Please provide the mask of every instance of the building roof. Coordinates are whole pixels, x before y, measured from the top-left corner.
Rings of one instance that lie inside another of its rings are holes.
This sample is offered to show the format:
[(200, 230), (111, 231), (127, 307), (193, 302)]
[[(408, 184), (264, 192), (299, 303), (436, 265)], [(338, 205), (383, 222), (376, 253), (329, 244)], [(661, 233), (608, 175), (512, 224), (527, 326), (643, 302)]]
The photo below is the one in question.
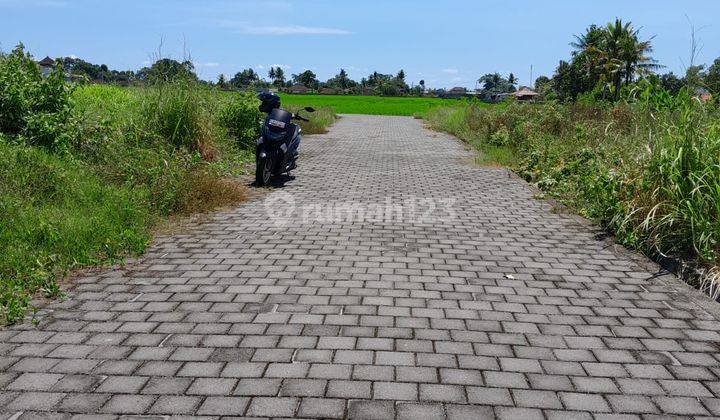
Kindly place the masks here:
[(523, 86), (517, 91), (511, 94), (516, 97), (531, 96), (535, 96), (539, 95), (538, 93), (532, 90), (527, 87)]
[(302, 91), (310, 90), (307, 87), (301, 84), (297, 84), (290, 87), (289, 90)]
[(53, 59), (52, 59), (48, 56), (45, 57), (45, 58), (38, 62), (39, 65), (48, 67), (49, 66), (53, 66), (55, 63)]
[(462, 87), (453, 87), (453, 88), (448, 91), (448, 92), (457, 93), (464, 93), (468, 90), (466, 88)]

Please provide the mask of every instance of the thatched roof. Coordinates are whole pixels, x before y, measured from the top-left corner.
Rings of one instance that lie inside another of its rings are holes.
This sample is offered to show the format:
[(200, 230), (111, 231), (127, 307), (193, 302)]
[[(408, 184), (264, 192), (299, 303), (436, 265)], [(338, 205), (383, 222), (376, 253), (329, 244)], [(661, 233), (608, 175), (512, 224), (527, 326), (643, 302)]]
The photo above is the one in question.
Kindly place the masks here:
[(527, 87), (523, 86), (517, 91), (512, 94), (513, 96), (518, 97), (536, 96), (540, 94), (532, 90)]
[(305, 93), (309, 91), (309, 89), (305, 86), (300, 84), (296, 84), (287, 89), (288, 92), (293, 93)]
[(48, 56), (47, 55), (44, 59), (38, 62), (39, 65), (45, 67), (49, 67), (54, 65), (55, 63), (53, 59), (52, 59)]

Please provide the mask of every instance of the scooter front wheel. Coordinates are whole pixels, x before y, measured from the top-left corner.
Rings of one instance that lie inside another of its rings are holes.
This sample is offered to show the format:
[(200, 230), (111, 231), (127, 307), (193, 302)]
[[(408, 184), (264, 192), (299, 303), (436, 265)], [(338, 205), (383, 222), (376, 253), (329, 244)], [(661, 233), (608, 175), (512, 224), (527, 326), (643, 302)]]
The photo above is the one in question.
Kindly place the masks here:
[(256, 159), (256, 186), (262, 186), (266, 185), (269, 181), (271, 177), (272, 173), (272, 160), (269, 156), (263, 157), (258, 156)]

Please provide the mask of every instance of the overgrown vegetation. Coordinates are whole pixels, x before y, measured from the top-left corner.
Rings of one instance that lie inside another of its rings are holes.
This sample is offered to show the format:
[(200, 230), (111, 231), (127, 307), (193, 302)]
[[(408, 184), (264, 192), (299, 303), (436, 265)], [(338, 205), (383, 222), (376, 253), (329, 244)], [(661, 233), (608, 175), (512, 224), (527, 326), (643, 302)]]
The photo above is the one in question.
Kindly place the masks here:
[(183, 77), (156, 78), (147, 88), (125, 88), (97, 85), (79, 86), (67, 82), (60, 67), (44, 78), (32, 58), (20, 47), (0, 58), (0, 323), (12, 323), (23, 317), (33, 296), (37, 293), (55, 297), (60, 291), (56, 282), (67, 270), (114, 261), (127, 254), (142, 252), (150, 238), (153, 225), (167, 215), (210, 210), (242, 199), (245, 189), (234, 177), (242, 172), (254, 153), (244, 146), (257, 134), (261, 117), (255, 98), (249, 94), (219, 92), (197, 83), (193, 78)]
[[(426, 120), (434, 128), (452, 133), (478, 148), (487, 159), (513, 168), (518, 174), (555, 198), (612, 231), (619, 242), (650, 254), (677, 257), (711, 273), (720, 263), (720, 111), (715, 103), (704, 104), (683, 89), (676, 97), (653, 84), (641, 83), (621, 101), (611, 102), (583, 99), (572, 104), (548, 103), (542, 105), (515, 103), (497, 107), (484, 107), (469, 103), (463, 108), (430, 110)], [(710, 281), (702, 286), (717, 299), (720, 292)]]

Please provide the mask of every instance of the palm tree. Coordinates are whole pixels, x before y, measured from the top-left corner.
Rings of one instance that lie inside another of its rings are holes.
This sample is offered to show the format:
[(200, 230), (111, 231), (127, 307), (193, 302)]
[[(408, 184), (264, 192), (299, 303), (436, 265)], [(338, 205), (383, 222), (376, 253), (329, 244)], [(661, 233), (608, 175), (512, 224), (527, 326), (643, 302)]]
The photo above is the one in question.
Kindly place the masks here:
[(599, 53), (603, 70), (607, 80), (611, 83), (616, 99), (619, 93), (623, 78), (624, 63), (621, 58), (622, 52), (632, 31), (631, 22), (623, 23), (621, 19), (616, 19), (614, 23), (608, 23), (603, 32), (602, 44)]
[(627, 85), (631, 83), (636, 74), (643, 74), (649, 71), (657, 69), (661, 67), (649, 54), (653, 52), (651, 42), (652, 38), (646, 41), (639, 41), (639, 29), (628, 33), (622, 43), (621, 54), (620, 58), (624, 65), (625, 84)]
[(576, 41), (570, 44), (575, 50), (573, 54), (575, 60), (581, 60), (593, 85), (599, 82), (604, 82), (613, 92), (617, 99), (622, 84), (629, 85), (637, 75), (660, 67), (654, 59), (648, 55), (653, 52), (651, 40), (640, 41), (639, 30), (634, 29), (631, 22), (624, 22), (619, 18), (602, 29), (593, 25), (587, 29), (586, 33), (580, 36), (576, 36)]
[(569, 44), (575, 49), (572, 54), (574, 60), (578, 60), (585, 72), (591, 86), (595, 86), (601, 78), (601, 69), (600, 60), (604, 34), (604, 29), (594, 24), (587, 28), (585, 34), (579, 35), (575, 35), (575, 40)]

